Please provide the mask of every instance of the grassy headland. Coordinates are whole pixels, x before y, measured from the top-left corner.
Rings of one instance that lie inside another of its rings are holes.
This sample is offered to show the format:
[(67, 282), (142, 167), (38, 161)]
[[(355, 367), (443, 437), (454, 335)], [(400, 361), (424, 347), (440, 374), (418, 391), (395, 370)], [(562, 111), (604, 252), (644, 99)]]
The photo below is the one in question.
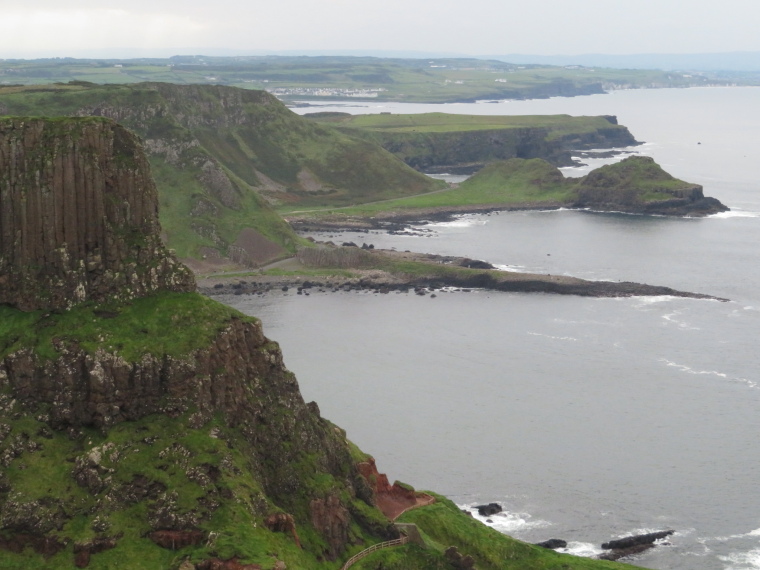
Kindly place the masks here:
[(721, 210), (722, 205), (709, 204), (703, 209), (689, 210), (703, 200), (701, 187), (672, 177), (649, 157), (631, 156), (618, 163), (604, 166), (581, 178), (565, 178), (558, 169), (541, 159), (512, 159), (491, 163), (457, 186), (440, 192), (348, 208), (296, 213), (287, 216), (291, 223), (309, 227), (341, 227), (373, 227), (382, 221), (407, 220), (460, 213), (504, 209), (535, 209), (565, 207), (586, 207), (603, 211), (619, 211), (637, 213), (659, 213), (658, 208), (667, 209), (664, 213), (676, 215), (703, 215)]

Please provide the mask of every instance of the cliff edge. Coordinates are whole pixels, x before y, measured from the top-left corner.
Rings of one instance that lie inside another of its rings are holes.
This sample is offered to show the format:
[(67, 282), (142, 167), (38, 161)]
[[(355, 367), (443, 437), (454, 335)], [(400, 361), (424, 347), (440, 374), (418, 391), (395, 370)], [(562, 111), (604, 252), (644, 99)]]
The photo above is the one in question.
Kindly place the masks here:
[(62, 309), (87, 300), (128, 299), (160, 290), (189, 291), (195, 289), (192, 274), (164, 249), (159, 233), (157, 193), (142, 148), (134, 135), (112, 121), (104, 119), (45, 120), (37, 118), (7, 118), (0, 120), (0, 302), (25, 310)]

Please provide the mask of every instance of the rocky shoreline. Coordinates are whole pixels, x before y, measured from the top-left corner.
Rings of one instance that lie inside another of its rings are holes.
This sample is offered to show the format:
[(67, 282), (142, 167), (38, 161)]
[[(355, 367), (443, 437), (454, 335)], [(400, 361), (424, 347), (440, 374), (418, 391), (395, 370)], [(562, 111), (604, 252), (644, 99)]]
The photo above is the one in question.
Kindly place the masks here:
[[(262, 295), (279, 291), (307, 295), (317, 292), (367, 291), (380, 294), (395, 292), (412, 292), (421, 296), (429, 295), (433, 297), (442, 290), (467, 292), (476, 289), (528, 293), (544, 293), (604, 298), (614, 298), (640, 296), (667, 296), (724, 301), (729, 300), (705, 294), (682, 291), (667, 287), (631, 282), (591, 281), (568, 276), (500, 271), (493, 268), (486, 262), (466, 258), (419, 254), (384, 250), (361, 250), (365, 257), (380, 262), (390, 260), (401, 262), (411, 261), (430, 264), (430, 274), (410, 274), (381, 268), (346, 268), (334, 275), (313, 275), (313, 270), (294, 259), (293, 271), (283, 275), (258, 273), (198, 277), (198, 291), (207, 296), (228, 295)], [(461, 270), (444, 273), (434, 272), (442, 265)]]

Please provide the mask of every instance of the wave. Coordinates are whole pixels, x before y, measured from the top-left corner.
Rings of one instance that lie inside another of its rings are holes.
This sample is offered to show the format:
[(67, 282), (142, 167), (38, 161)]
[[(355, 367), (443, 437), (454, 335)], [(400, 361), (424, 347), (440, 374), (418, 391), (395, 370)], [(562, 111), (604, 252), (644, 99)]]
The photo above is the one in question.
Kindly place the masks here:
[(555, 340), (561, 340), (576, 341), (579, 339), (572, 337), (566, 337), (568, 336), (561, 337), (532, 332), (528, 332), (527, 334), (533, 336), (538, 336), (547, 338)]
[(469, 227), (486, 225), (489, 221), (480, 219), (463, 217), (449, 221), (441, 222), (432, 222), (423, 226), (428, 228), (433, 227), (465, 228)]
[(681, 314), (682, 311), (674, 311), (674, 312), (663, 315), (662, 318), (669, 323), (671, 323), (678, 326), (679, 329), (684, 330), (701, 330), (701, 328), (690, 325), (683, 321), (676, 319), (675, 317)]
[(757, 382), (746, 378), (738, 377), (732, 377), (725, 373), (713, 370), (696, 370), (688, 366), (675, 363), (664, 358), (662, 358), (658, 361), (666, 363), (667, 366), (676, 368), (683, 372), (694, 375), (703, 375), (714, 376), (726, 380), (734, 382), (742, 383), (751, 388), (757, 388)]
[(517, 533), (530, 530), (549, 527), (551, 523), (541, 520), (533, 520), (530, 514), (524, 513), (513, 513), (506, 510), (487, 517), (481, 516), (473, 505), (458, 505), (459, 508), (471, 514), (473, 518), (502, 533), (511, 535)]
[(584, 557), (593, 558), (598, 556), (604, 552), (601, 548), (591, 543), (572, 541), (574, 542), (568, 542), (567, 548), (558, 549), (558, 552), (561, 552), (577, 556)]
[(501, 271), (510, 272), (521, 273), (525, 273), (526, 269), (522, 266), (507, 265), (495, 264), (494, 266), (497, 270)]
[(739, 210), (730, 210), (731, 211), (717, 213), (707, 216), (708, 218), (715, 219), (742, 218), (760, 218), (760, 212), (755, 212)]
[(720, 560), (728, 564), (725, 568), (725, 570), (753, 570), (760, 569), (760, 549), (756, 549), (746, 552), (740, 552), (734, 553), (724, 556), (717, 556)]

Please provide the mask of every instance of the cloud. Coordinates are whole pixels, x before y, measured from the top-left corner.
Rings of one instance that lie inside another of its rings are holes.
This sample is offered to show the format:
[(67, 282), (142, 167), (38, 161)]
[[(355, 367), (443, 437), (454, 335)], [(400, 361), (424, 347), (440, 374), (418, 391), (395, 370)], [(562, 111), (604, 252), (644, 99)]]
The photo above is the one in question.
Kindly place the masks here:
[(105, 46), (115, 47), (124, 46), (148, 48), (191, 44), (201, 38), (205, 27), (203, 23), (184, 15), (149, 11), (137, 12), (120, 9), (103, 9), (95, 8), (59, 9), (12, 10), (4, 13), (0, 21), (0, 50), (21, 53), (46, 53), (61, 55), (62, 50), (90, 49)]

